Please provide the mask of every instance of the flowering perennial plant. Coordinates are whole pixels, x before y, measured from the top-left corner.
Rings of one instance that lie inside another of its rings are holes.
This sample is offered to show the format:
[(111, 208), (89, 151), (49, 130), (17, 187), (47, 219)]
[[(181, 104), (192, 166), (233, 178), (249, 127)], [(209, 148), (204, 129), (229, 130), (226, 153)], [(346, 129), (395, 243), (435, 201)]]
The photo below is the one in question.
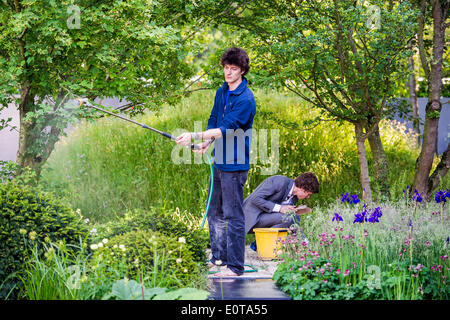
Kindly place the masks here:
[[(420, 205), (420, 194), (416, 194), (414, 206), (418, 209), (417, 215), (412, 213), (412, 206), (408, 203), (385, 203), (370, 208), (365, 203), (358, 209), (338, 204), (325, 208), (315, 210), (316, 215), (302, 217), (302, 225), (291, 229), (282, 247), (282, 261), (274, 275), (277, 285), (294, 299), (436, 299), (450, 299), (450, 288), (447, 279), (449, 275), (448, 245), (450, 240), (448, 234), (450, 218), (445, 217), (441, 220), (432, 219), (430, 213), (436, 210), (435, 205)], [(298, 238), (301, 228), (311, 241), (307, 243)]]

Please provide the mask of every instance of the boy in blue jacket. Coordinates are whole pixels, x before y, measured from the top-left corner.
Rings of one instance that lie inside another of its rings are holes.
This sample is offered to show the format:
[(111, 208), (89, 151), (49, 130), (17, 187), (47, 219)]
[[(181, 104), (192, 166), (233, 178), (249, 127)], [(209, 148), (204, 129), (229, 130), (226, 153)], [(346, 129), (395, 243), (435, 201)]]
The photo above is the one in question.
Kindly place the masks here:
[(176, 142), (180, 145), (188, 145), (192, 139), (205, 141), (199, 144), (200, 149), (193, 152), (204, 154), (214, 140), (214, 185), (208, 218), (212, 255), (210, 266), (217, 264), (225, 265), (228, 267), (213, 275), (222, 277), (243, 275), (244, 269), (245, 247), (245, 220), (242, 207), (243, 203), (243, 188), (247, 180), (250, 163), (250, 150), (253, 120), (256, 112), (256, 103), (252, 92), (247, 86), (248, 80), (244, 77), (249, 70), (249, 59), (247, 53), (242, 49), (233, 47), (227, 50), (220, 60), (224, 70), (225, 83), (216, 91), (214, 103), (206, 130), (202, 132), (185, 133), (179, 136)]

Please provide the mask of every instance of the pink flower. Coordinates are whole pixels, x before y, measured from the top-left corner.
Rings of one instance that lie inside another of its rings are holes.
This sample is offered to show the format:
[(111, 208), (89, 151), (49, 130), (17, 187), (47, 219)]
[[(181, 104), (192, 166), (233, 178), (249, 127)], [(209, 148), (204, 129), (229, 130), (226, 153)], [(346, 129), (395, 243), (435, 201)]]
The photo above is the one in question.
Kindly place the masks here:
[(336, 274), (340, 274), (341, 273), (339, 268), (338, 270), (337, 268), (336, 273)]
[(425, 244), (426, 246), (430, 246), (433, 244), (429, 241), (426, 241)]
[(346, 269), (343, 275), (345, 277), (349, 275), (350, 271), (347, 269)]

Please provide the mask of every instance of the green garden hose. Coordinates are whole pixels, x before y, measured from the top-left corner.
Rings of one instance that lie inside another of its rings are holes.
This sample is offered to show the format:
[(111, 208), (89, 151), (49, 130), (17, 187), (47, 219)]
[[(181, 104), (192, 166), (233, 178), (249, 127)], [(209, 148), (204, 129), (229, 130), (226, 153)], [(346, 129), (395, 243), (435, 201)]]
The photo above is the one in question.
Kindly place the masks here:
[(203, 229), (208, 213), (210, 205), (213, 190), (214, 182), (214, 178), (213, 165), (210, 157), (207, 153), (206, 155), (207, 156), (210, 166), (211, 173), (210, 180), (210, 189), (206, 208), (201, 225), (200, 229)]

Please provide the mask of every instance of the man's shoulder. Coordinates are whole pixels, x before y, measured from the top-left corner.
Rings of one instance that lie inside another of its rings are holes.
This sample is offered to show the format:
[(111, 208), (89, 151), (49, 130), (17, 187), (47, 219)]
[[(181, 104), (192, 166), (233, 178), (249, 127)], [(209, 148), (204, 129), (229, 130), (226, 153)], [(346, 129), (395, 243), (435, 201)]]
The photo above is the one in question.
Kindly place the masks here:
[(294, 180), (282, 175), (274, 175), (272, 176), (267, 178), (265, 181), (269, 182), (288, 183)]

